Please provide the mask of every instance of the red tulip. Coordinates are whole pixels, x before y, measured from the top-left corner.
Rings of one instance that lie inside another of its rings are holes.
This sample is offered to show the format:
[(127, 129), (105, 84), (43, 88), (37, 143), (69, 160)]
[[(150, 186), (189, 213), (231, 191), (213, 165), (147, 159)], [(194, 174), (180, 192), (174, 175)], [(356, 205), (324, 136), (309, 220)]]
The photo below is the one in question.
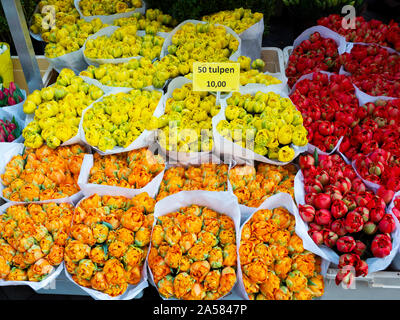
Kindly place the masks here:
[(373, 240), (371, 244), (371, 251), (374, 256), (380, 258), (382, 258), (390, 254), (390, 252), (392, 249), (392, 245), (390, 237), (386, 234), (377, 234)]
[(395, 230), (396, 224), (395, 226), (395, 221), (392, 215), (387, 213), (388, 214), (384, 214), (378, 225), (379, 230), (383, 233), (391, 233)]

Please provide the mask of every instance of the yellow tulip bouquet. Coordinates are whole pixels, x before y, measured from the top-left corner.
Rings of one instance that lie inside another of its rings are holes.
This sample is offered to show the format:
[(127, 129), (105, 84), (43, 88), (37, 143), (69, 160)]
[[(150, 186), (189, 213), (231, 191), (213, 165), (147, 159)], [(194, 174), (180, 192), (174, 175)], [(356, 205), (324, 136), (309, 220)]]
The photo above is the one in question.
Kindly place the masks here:
[(138, 32), (136, 25), (125, 25), (127, 26), (119, 27), (114, 26), (107, 28), (105, 28), (95, 35), (89, 37), (84, 46), (84, 56), (88, 64), (94, 64), (96, 65), (109, 62), (111, 63), (126, 62), (127, 59), (139, 56), (149, 58), (151, 61), (160, 56), (162, 46), (164, 42), (164, 38), (158, 35), (146, 34), (143, 32)]
[[(258, 91), (254, 93), (244, 93), (234, 92), (227, 100), (227, 106), (224, 110), (224, 114), (219, 115), (215, 130), (216, 134), (219, 134), (218, 141), (220, 141), (221, 136), (224, 138), (219, 145), (226, 150), (230, 145), (228, 141), (232, 142), (242, 148), (253, 152), (255, 160), (263, 161), (267, 160), (277, 164), (283, 164), (291, 162), (296, 156), (295, 146), (300, 147), (304, 147), (308, 144), (307, 135), (307, 131), (303, 125), (303, 119), (301, 114), (296, 108), (290, 99), (272, 91), (266, 93)], [(231, 152), (235, 153), (233, 145)]]
[(33, 120), (27, 124), (22, 133), (25, 140), (24, 145), (30, 148), (38, 148), (45, 144), (49, 147), (54, 149), (77, 135), (82, 111), (93, 102), (101, 97), (104, 92), (99, 88), (93, 85), (87, 83), (70, 69), (62, 69), (54, 85), (49, 87), (33, 91), (27, 98), (23, 105), (23, 110), (28, 116), (33, 115)]
[[(130, 90), (132, 91), (114, 93), (104, 96), (102, 100), (96, 102), (83, 113), (83, 120), (81, 129), (82, 139), (84, 141), (101, 152), (109, 152), (127, 151), (146, 146), (148, 135), (141, 136), (145, 130), (157, 129), (157, 118), (153, 116), (162, 96), (162, 92), (154, 90)], [(135, 141), (137, 142), (137, 146), (131, 144)]]

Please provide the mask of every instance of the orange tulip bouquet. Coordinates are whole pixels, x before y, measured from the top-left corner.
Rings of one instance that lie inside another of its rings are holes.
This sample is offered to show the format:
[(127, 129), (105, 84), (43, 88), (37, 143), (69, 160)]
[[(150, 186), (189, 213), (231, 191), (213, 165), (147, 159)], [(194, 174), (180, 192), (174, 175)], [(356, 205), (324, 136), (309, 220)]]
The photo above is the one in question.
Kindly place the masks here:
[(96, 299), (132, 299), (147, 287), (147, 272), (145, 264), (151, 233), (155, 200), (146, 193), (142, 193), (132, 198), (94, 194), (81, 200), (76, 207), (70, 232), (71, 236), (66, 245), (64, 258), (67, 277), (79, 286), (91, 296)]
[(219, 193), (207, 191), (183, 191), (166, 198), (157, 202), (154, 215), (155, 221), (152, 233), (148, 262), (151, 273), (151, 279), (163, 299), (194, 300), (216, 300), (224, 297), (232, 291), (237, 279), (237, 248), (240, 219), (240, 212), (235, 197), (229, 193)]
[(26, 202), (47, 201), (55, 199), (68, 198), (72, 201), (78, 200), (80, 196), (80, 189), (77, 183), (82, 163), (86, 148), (78, 144), (60, 147), (53, 149), (44, 144), (38, 149), (24, 148), (24, 144), (12, 144), (3, 154), (1, 168), (1, 186), (2, 198), (7, 201), (20, 202)]
[(290, 194), (294, 200), (294, 179), (297, 172), (297, 167), (293, 164), (288, 164), (283, 166), (279, 166), (260, 162), (256, 162), (254, 166), (246, 164), (237, 165), (230, 169), (228, 174), (229, 182), (229, 189), (231, 189), (238, 199), (239, 205), (243, 218), (247, 218), (250, 213), (254, 212), (254, 208), (260, 206), (266, 199), (275, 194), (281, 192)]
[(106, 155), (101, 155), (98, 153), (86, 155), (82, 164), (81, 174), (78, 183), (84, 195), (89, 195), (98, 192), (109, 195), (120, 195), (128, 197), (132, 197), (143, 192), (147, 192), (151, 197), (155, 197), (163, 177), (165, 166), (165, 161), (160, 155), (156, 155), (148, 148), (142, 148), (118, 154)]
[(158, 201), (170, 195), (183, 191), (201, 190), (212, 191), (228, 191), (228, 165), (223, 163), (204, 163), (197, 166), (196, 165), (182, 166), (171, 166), (165, 171), (156, 200)]
[(64, 252), (73, 216), (74, 208), (73, 204), (66, 202), (57, 202), (22, 204), (6, 203), (0, 209), (0, 286), (19, 285), (29, 285), (33, 290), (38, 290), (46, 286), (57, 277), (63, 268), (61, 264), (64, 259)]
[[(290, 196), (282, 193), (269, 198), (259, 207), (253, 213), (241, 227), (240, 236), (239, 256), (240, 266), (238, 273), (239, 281), (239, 290), (244, 299), (257, 300), (309, 300), (322, 296), (324, 292), (324, 280), (323, 275), (327, 266), (320, 257), (311, 252), (316, 247), (306, 239), (307, 230), (299, 215), (296, 216), (296, 207)], [(309, 250), (304, 248), (312, 248)]]

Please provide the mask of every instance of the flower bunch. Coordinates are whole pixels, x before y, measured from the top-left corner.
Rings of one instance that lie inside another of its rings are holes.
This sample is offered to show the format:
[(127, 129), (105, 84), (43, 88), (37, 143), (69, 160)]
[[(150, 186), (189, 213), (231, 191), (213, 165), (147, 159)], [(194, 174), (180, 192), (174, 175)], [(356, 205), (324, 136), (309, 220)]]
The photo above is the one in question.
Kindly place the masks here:
[(161, 156), (155, 155), (147, 148), (139, 149), (113, 155), (108, 155), (102, 156), (96, 152), (94, 155), (94, 162), (88, 179), (88, 183), (92, 183), (138, 189), (145, 187), (151, 180), (164, 170), (165, 164)]
[(212, 129), (212, 118), (220, 112), (220, 105), (216, 105), (216, 96), (208, 92), (194, 92), (192, 83), (185, 83), (182, 87), (174, 89), (172, 93), (172, 97), (168, 98), (165, 105), (165, 114), (158, 118), (158, 124), (159, 132), (158, 141), (162, 147), (169, 151), (190, 152), (211, 151), (213, 146)]
[(22, 134), (25, 140), (24, 144), (30, 148), (38, 148), (45, 144), (53, 149), (77, 135), (82, 111), (94, 101), (98, 99), (103, 95), (103, 91), (95, 85), (90, 85), (85, 82), (70, 69), (64, 69), (61, 70), (54, 85), (40, 90), (35, 90), (29, 95), (23, 105), (23, 111), (28, 114), (34, 114), (34, 118), (23, 130)]
[(304, 249), (302, 240), (295, 232), (295, 218), (285, 207), (280, 207), (273, 209), (261, 209), (255, 212), (250, 219), (242, 228), (241, 240), (239, 250), (239, 255), (243, 276), (243, 284), (250, 300), (310, 300), (315, 297), (321, 297), (324, 292), (324, 281), (320, 271), (321, 259), (309, 251)]
[(86, 140), (91, 146), (96, 147), (102, 151), (111, 150), (116, 146), (127, 147), (141, 135), (146, 128), (151, 129), (152, 123), (156, 128), (157, 119), (152, 116), (161, 98), (162, 93), (158, 91), (138, 90), (132, 90), (127, 93), (121, 92), (104, 96), (102, 100), (94, 103), (91, 108), (86, 111), (84, 115), (82, 124)]
[(149, 58), (151, 60), (159, 58), (164, 40), (161, 36), (149, 34), (142, 36), (136, 35), (137, 31), (137, 27), (134, 25), (128, 25), (117, 28), (110, 36), (106, 35), (101, 36), (92, 39), (88, 39), (85, 45), (84, 55), (88, 58), (93, 59), (110, 59), (127, 58), (140, 56)]
[(400, 25), (396, 22), (392, 20), (389, 24), (385, 24), (381, 21), (374, 19), (367, 21), (363, 17), (359, 16), (355, 18), (355, 28), (344, 28), (342, 23), (343, 17), (337, 14), (332, 14), (328, 16), (320, 18), (317, 22), (318, 24), (326, 27), (336, 32), (345, 37), (347, 42), (375, 43), (383, 46), (390, 47), (400, 51)]
[(259, 207), (264, 201), (266, 199), (274, 194), (281, 192), (288, 193), (294, 198), (294, 178), (297, 172), (297, 169), (292, 163), (284, 166), (278, 166), (265, 163), (257, 163), (256, 166), (244, 165), (238, 165), (231, 169), (228, 176), (234, 192), (240, 204), (252, 207)]
[(260, 59), (256, 59), (251, 63), (251, 58), (244, 56), (240, 56), (237, 61), (240, 63), (240, 85), (242, 86), (246, 85), (250, 83), (258, 83), (266, 85), (266, 86), (276, 84), (280, 84), (281, 82), (280, 80), (268, 74), (265, 74), (262, 72), (265, 66), (265, 62)]
[(71, 231), (71, 237), (66, 245), (64, 261), (67, 270), (77, 284), (100, 291), (112, 297), (121, 295), (128, 289), (128, 285), (135, 285), (140, 282), (150, 240), (155, 200), (146, 193), (142, 193), (130, 199), (120, 196), (100, 196), (96, 194), (82, 200), (75, 209)]
[[(400, 167), (397, 156), (393, 156), (390, 152), (384, 149), (377, 148), (368, 155), (360, 154), (356, 155), (353, 159), (355, 164), (355, 168), (362, 178), (370, 182), (375, 183), (383, 187), (381, 191), (382, 195), (386, 193), (385, 202), (389, 203), (395, 192), (400, 190)], [(383, 192), (385, 188), (386, 192)], [(390, 194), (386, 194), (390, 191)]]
[(346, 72), (351, 73), (352, 82), (361, 90), (366, 93), (373, 96), (387, 96), (400, 98), (400, 53), (390, 53), (387, 49), (374, 44), (367, 45), (355, 44), (354, 45), (350, 53), (347, 52), (340, 56), (340, 59)]
[(79, 3), (79, 7), (81, 11), (84, 16), (109, 15), (130, 12), (142, 7), (142, 0), (80, 0)]
[(229, 27), (238, 34), (243, 32), (253, 25), (258, 22), (263, 18), (263, 14), (259, 12), (253, 12), (249, 9), (237, 8), (233, 10), (226, 10), (202, 17), (202, 21), (203, 21), (215, 24), (221, 24)]
[(303, 41), (294, 49), (289, 58), (287, 66), (285, 71), (288, 78), (288, 83), (289, 87), (292, 87), (302, 75), (318, 71), (326, 71), (338, 73), (341, 65), (339, 59), (338, 46), (334, 40), (330, 38), (323, 38), (318, 31), (310, 35), (309, 39)]
[(101, 29), (108, 26), (102, 23), (100, 19), (96, 18), (89, 22), (87, 22), (83, 19), (78, 19), (75, 23), (71, 24), (66, 24), (52, 30), (47, 34), (45, 39), (47, 43), (45, 47), (45, 56), (48, 58), (54, 58), (62, 56), (69, 53), (74, 52), (82, 48), (85, 42), (89, 36), (97, 32)]
[(39, 201), (62, 198), (71, 196), (77, 193), (80, 189), (77, 183), (83, 158), (85, 153), (84, 148), (77, 144), (69, 146), (61, 147), (54, 150), (45, 145), (37, 149), (27, 148), (22, 155), (16, 155), (6, 164), (4, 172), (1, 176), (1, 181), (4, 187), (3, 191), (3, 197), (11, 201), (21, 201), (26, 202)]
[(0, 278), (9, 281), (26, 281), (39, 282), (43, 280), (53, 272), (55, 267), (63, 263), (65, 246), (68, 238), (73, 215), (74, 208), (72, 204), (66, 203), (47, 203), (42, 204), (13, 205), (7, 208), (5, 212), (0, 218)]
[(229, 216), (201, 206), (193, 205), (181, 208), (177, 211), (158, 217), (157, 222), (153, 229), (151, 239), (151, 247), (148, 258), (149, 266), (159, 293), (166, 298), (174, 298), (188, 300), (215, 300), (225, 295), (231, 291), (236, 281), (237, 254), (236, 249), (236, 234), (234, 222)]
[(172, 37), (172, 44), (168, 46), (168, 53), (178, 58), (183, 63), (188, 62), (189, 66), (194, 61), (221, 62), (228, 61), (230, 56), (237, 51), (240, 42), (231, 34), (227, 32), (225, 27), (221, 25), (217, 26), (210, 23), (201, 23), (197, 24), (189, 23), (185, 23)]
[(83, 76), (98, 80), (101, 84), (114, 87), (129, 87), (135, 89), (142, 89), (146, 87), (154, 86), (156, 88), (162, 88), (168, 79), (179, 75), (178, 67), (166, 64), (157, 60), (153, 63), (147, 58), (142, 57), (139, 59), (133, 59), (127, 62), (119, 64), (111, 64), (113, 63), (102, 64), (97, 67), (93, 65), (88, 66), (88, 68), (79, 73)]
[(181, 166), (171, 167), (165, 171), (156, 200), (158, 201), (170, 195), (183, 191), (197, 190), (218, 191), (226, 191), (228, 188), (227, 183), (228, 165), (224, 164), (203, 163), (198, 166), (190, 166), (186, 168)]
[(64, 25), (74, 25), (79, 18), (79, 13), (76, 9), (74, 5), (74, 0), (43, 0), (38, 2), (38, 12), (33, 14), (32, 19), (32, 23), (30, 26), (30, 30), (35, 34), (40, 34), (43, 40), (47, 42), (49, 35), (53, 28), (51, 24), (49, 23), (48, 18), (49, 11), (43, 9), (47, 6), (50, 6), (55, 13), (54, 21), (56, 28), (60, 28)]
[(264, 93), (260, 91), (253, 95), (247, 94), (233, 93), (231, 97), (227, 99), (227, 106), (225, 110), (225, 116), (226, 120), (221, 120), (217, 125), (218, 132), (225, 138), (245, 148), (252, 150), (256, 153), (274, 160), (284, 162), (288, 162), (292, 161), (295, 155), (295, 151), (290, 145), (304, 146), (308, 144), (307, 135), (307, 131), (303, 125), (303, 119), (301, 114), (296, 108), (289, 98), (282, 97), (278, 94), (273, 92)]
[(304, 121), (304, 125), (308, 132), (307, 137), (311, 144), (317, 147), (324, 152), (329, 152), (333, 150), (342, 136), (348, 135), (350, 128), (356, 126), (359, 120), (357, 114), (359, 103), (355, 93), (355, 89), (349, 77), (342, 75), (331, 74), (330, 78), (327, 74), (317, 72), (313, 74), (312, 79), (304, 79), (296, 84), (295, 89), (290, 96), (291, 99), (303, 116)]
[(15, 105), (23, 101), (24, 100), (24, 96), (21, 90), (17, 84), (13, 82), (10, 82), (8, 88), (4, 87), (4, 86), (1, 82), (0, 85), (0, 107), (11, 106)]
[(157, 9), (150, 9), (152, 8), (146, 10), (146, 12), (144, 15), (138, 12), (134, 13), (129, 17), (121, 18), (114, 20), (113, 25), (120, 26), (120, 27), (128, 25), (135, 25), (138, 30), (144, 30), (148, 34), (152, 34), (154, 35), (158, 32), (171, 32), (176, 25), (177, 21), (167, 14), (163, 14), (161, 10)]
[(299, 157), (299, 163), (304, 177), (305, 205), (299, 205), (299, 213), (303, 220), (308, 223), (309, 228), (308, 233), (317, 245), (324, 245), (335, 251), (339, 256), (339, 271), (336, 277), (337, 285), (342, 282), (349, 286), (353, 281), (355, 276), (364, 276), (368, 274), (368, 266), (366, 259), (374, 257), (383, 258), (389, 255), (392, 249), (392, 238), (391, 233), (396, 229), (394, 217), (390, 213), (385, 213), (386, 205), (384, 198), (367, 189), (363, 181), (359, 178), (351, 165), (345, 163), (339, 154), (314, 156), (307, 154)]
[(20, 126), (16, 120), (15, 121), (15, 117), (13, 117), (11, 121), (10, 121), (6, 119), (0, 119), (0, 142), (12, 142), (20, 136), (22, 132)]

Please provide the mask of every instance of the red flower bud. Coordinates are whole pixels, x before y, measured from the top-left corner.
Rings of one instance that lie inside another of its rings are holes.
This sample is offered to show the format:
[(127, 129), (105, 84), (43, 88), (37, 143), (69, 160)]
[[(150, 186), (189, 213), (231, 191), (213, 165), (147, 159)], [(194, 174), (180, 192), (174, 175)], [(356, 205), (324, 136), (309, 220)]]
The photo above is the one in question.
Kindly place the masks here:
[(377, 234), (373, 240), (371, 244), (371, 251), (374, 256), (380, 258), (382, 258), (390, 254), (390, 252), (392, 249), (392, 245), (390, 237), (386, 234)]
[(323, 232), (323, 243), (327, 246), (331, 248), (334, 247), (339, 237), (338, 236), (336, 233), (328, 229), (323, 229), (322, 234)]
[(336, 233), (339, 236), (343, 236), (347, 234), (347, 230), (345, 229), (344, 220), (345, 219), (337, 219), (332, 222), (330, 227), (332, 231)]
[(349, 236), (343, 236), (339, 238), (336, 243), (337, 250), (344, 253), (348, 253), (352, 251), (353, 251), (354, 247), (355, 249), (356, 243), (353, 237)]
[(341, 200), (334, 200), (332, 203), (331, 208), (331, 212), (334, 218), (337, 219), (344, 217), (348, 211), (348, 209), (345, 203)]
[(395, 229), (396, 228), (395, 221), (392, 215), (388, 213), (387, 213), (385, 214), (384, 214), (378, 225), (379, 230), (383, 233), (392, 233)]
[(385, 210), (381, 208), (374, 208), (370, 209), (370, 220), (375, 223), (379, 223), (385, 214)]
[(320, 225), (324, 225), (327, 226), (331, 223), (332, 219), (332, 217), (330, 211), (326, 209), (322, 209), (317, 211), (316, 210), (315, 218), (314, 218), (316, 223)]
[(305, 155), (303, 155), (299, 157), (299, 165), (301, 169), (301, 170), (308, 169), (311, 167), (313, 167), (315, 163), (315, 160), (313, 156), (309, 154)]
[(318, 245), (322, 245), (323, 243), (323, 235), (322, 231), (319, 231), (311, 229), (308, 232), (308, 233), (314, 242)]
[(329, 209), (331, 204), (331, 199), (329, 195), (324, 193), (320, 193), (315, 196), (313, 204), (318, 209)]
[(367, 265), (366, 261), (360, 259), (356, 264), (355, 266), (356, 274), (357, 278), (359, 276), (366, 276), (368, 273), (368, 263)]
[(301, 217), (303, 220), (304, 221), (308, 223), (308, 222), (312, 222), (314, 219), (315, 213), (315, 209), (313, 206), (309, 205), (301, 205), (300, 203), (299, 208), (299, 213)]
[(385, 203), (385, 204), (389, 204), (392, 200), (394, 195), (395, 194), (393, 190), (388, 190), (383, 187), (380, 187), (377, 191), (377, 195), (382, 198)]
[(347, 213), (345, 220), (345, 226), (346, 230), (350, 233), (355, 233), (361, 231), (363, 228), (364, 222), (362, 216), (358, 213), (354, 211)]
[(364, 253), (367, 248), (366, 244), (359, 240), (356, 240), (356, 244), (354, 250), (353, 248), (353, 253), (356, 254), (361, 257)]

